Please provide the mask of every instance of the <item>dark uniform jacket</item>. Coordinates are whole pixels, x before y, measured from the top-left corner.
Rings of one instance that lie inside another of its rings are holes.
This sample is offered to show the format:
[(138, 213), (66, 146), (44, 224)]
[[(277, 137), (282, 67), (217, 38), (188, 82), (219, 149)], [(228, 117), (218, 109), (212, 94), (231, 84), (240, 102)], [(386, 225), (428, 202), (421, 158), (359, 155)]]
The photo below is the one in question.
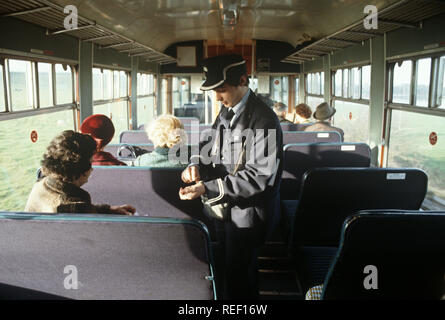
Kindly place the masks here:
[[(203, 141), (200, 146), (200, 156), (192, 156), (191, 163), (195, 164), (199, 163), (200, 174), (205, 186), (208, 203), (213, 205), (225, 202), (231, 205), (231, 221), (239, 228), (254, 228), (257, 232), (258, 240), (262, 241), (266, 231), (266, 225), (271, 226), (277, 223), (280, 214), (279, 189), (282, 171), (282, 131), (278, 118), (272, 109), (250, 92), (244, 109), (232, 125), (230, 134), (225, 134), (221, 140), (221, 129), (227, 128), (230, 122), (225, 119), (228, 109), (222, 105), (221, 111), (212, 127), (213, 133), (210, 145)], [(212, 160), (210, 164), (203, 159), (203, 154), (208, 155), (208, 150)], [(233, 173), (238, 162), (241, 164), (235, 174)], [(247, 129), (252, 129), (253, 135), (248, 133)]]

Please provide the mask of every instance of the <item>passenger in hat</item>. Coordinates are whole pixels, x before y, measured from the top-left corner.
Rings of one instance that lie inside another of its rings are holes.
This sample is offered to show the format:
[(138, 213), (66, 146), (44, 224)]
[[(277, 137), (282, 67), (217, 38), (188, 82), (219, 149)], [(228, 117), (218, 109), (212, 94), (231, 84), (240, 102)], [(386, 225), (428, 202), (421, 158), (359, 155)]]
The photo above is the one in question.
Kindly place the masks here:
[(81, 125), (80, 130), (82, 133), (91, 135), (92, 138), (96, 141), (97, 145), (97, 149), (95, 155), (94, 153), (92, 164), (98, 166), (124, 166), (127, 164), (116, 159), (113, 155), (108, 152), (104, 151), (105, 146), (111, 141), (114, 135), (115, 131), (114, 125), (110, 119), (106, 116), (101, 114), (97, 114), (89, 116), (85, 119)]
[[(249, 80), (247, 75), (246, 62), (241, 56), (232, 54), (209, 58), (204, 61), (205, 82), (201, 85), (201, 90), (214, 90), (217, 101), (221, 102), (221, 109), (212, 127), (215, 138), (200, 145), (200, 154), (192, 156), (189, 166), (182, 173), (183, 182), (193, 184), (180, 190), (179, 195), (182, 200), (192, 200), (201, 197), (206, 209), (225, 206), (226, 220), (215, 220), (218, 230), (217, 235), (224, 248), (224, 267), (223, 274), (224, 284), (216, 286), (224, 289), (222, 295), (223, 299), (256, 299), (258, 294), (256, 262), (256, 253), (258, 248), (272, 232), (280, 218), (280, 201), (278, 189), (281, 181), (282, 167), (282, 130), (278, 119), (273, 110), (269, 107), (249, 89)], [(246, 136), (241, 136), (241, 132), (251, 132)]]
[(313, 116), (317, 121), (316, 123), (310, 126), (306, 127), (304, 131), (336, 131), (340, 133), (342, 141), (344, 140), (344, 133), (342, 129), (331, 125), (330, 121), (332, 117), (335, 113), (336, 109), (328, 105), (328, 103), (324, 102), (317, 106), (316, 110)]
[(273, 105), (273, 109), (275, 113), (276, 113), (280, 123), (287, 123), (292, 124), (292, 122), (286, 119), (288, 108), (285, 104), (281, 102), (278, 102)]
[(44, 154), (41, 163), (43, 177), (38, 180), (34, 185), (30, 194), (24, 212), (53, 213), (93, 213), (133, 215), (135, 208), (129, 205), (115, 206), (111, 206), (106, 204), (98, 205), (92, 204), (90, 194), (80, 187), (88, 181), (93, 169), (91, 163), (92, 158), (97, 146), (95, 140), (89, 135), (76, 132), (72, 130), (66, 130), (57, 136), (51, 141)]

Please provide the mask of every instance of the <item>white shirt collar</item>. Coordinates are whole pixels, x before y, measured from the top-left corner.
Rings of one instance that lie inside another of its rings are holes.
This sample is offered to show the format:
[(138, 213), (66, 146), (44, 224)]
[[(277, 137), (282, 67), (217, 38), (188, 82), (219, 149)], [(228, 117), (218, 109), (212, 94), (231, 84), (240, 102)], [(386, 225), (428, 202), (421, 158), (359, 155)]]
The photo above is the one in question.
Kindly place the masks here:
[(248, 89), (246, 93), (240, 101), (240, 102), (233, 107), (232, 106), (232, 110), (235, 114), (231, 120), (230, 125), (231, 127), (233, 124), (242, 112), (244, 109), (250, 94), (250, 89)]

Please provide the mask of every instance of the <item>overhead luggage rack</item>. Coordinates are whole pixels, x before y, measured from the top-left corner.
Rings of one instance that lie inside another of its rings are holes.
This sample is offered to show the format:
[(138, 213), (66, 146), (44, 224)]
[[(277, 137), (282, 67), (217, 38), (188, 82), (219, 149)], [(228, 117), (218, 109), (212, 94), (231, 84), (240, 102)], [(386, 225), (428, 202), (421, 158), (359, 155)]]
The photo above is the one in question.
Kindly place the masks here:
[(314, 42), (297, 51), (281, 60), (281, 62), (300, 64), (334, 52), (354, 45), (359, 44), (376, 36), (382, 36), (384, 33), (398, 29), (402, 27), (415, 28), (422, 28), (422, 21), (438, 14), (445, 12), (445, 2), (434, 0), (402, 0), (383, 9), (378, 12), (378, 29), (367, 30), (364, 26), (363, 19), (351, 25), (328, 36)]
[(91, 42), (95, 43), (104, 49), (112, 48), (122, 53), (126, 53), (130, 56), (137, 56), (154, 63), (164, 64), (175, 63), (176, 59), (161, 52), (155, 50), (141, 43), (132, 40), (109, 29), (79, 15), (78, 18), (78, 27), (74, 29), (68, 29), (64, 28), (64, 21), (67, 16), (63, 7), (46, 0), (4, 0), (0, 2), (0, 17), (14, 17), (46, 28), (47, 37), (65, 33), (78, 38), (85, 42)]

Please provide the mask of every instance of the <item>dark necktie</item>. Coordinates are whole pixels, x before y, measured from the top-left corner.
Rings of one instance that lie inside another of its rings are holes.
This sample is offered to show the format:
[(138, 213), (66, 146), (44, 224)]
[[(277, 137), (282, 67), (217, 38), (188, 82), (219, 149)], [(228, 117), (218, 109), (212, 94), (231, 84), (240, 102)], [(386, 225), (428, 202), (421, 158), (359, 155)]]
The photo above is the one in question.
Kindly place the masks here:
[(227, 112), (222, 114), (223, 119), (225, 120), (227, 124), (227, 128), (229, 128), (230, 124), (230, 122), (234, 116), (235, 114), (232, 109), (231, 107)]

